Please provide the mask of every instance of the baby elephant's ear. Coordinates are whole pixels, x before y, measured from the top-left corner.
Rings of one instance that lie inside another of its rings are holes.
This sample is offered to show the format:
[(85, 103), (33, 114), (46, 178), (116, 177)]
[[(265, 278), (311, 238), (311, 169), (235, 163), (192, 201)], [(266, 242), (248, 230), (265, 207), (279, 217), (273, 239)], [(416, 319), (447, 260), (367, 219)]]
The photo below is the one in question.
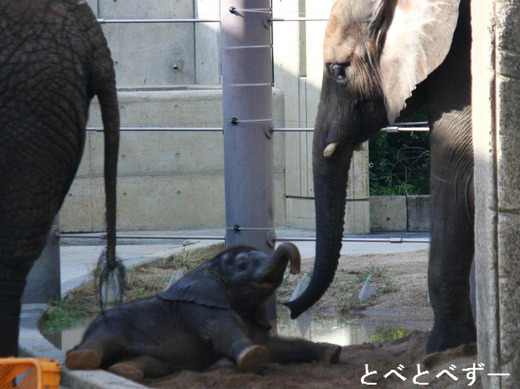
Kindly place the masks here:
[(189, 302), (208, 307), (223, 309), (232, 309), (224, 289), (207, 265), (203, 265), (181, 279), (164, 292), (157, 296), (164, 300), (173, 301), (182, 301)]

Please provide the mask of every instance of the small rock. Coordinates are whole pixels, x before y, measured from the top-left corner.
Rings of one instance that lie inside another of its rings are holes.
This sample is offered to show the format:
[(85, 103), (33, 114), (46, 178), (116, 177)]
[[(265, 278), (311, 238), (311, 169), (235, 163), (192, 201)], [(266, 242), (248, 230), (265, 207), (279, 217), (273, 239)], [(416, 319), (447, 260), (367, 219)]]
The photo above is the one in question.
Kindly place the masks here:
[(188, 268), (184, 267), (180, 269), (172, 276), (165, 289), (166, 290), (168, 289), (180, 279), (188, 272)]
[(199, 241), (197, 240), (186, 240), (182, 242), (183, 247), (185, 247), (191, 245), (193, 245), (199, 243)]
[(308, 273), (305, 273), (300, 281), (294, 290), (289, 301), (292, 301), (299, 297), (305, 290), (309, 284), (310, 282), (310, 277)]
[(364, 301), (377, 294), (375, 290), (371, 284), (370, 283), (371, 275), (369, 275), (362, 288), (359, 294), (358, 295), (358, 299), (363, 302)]

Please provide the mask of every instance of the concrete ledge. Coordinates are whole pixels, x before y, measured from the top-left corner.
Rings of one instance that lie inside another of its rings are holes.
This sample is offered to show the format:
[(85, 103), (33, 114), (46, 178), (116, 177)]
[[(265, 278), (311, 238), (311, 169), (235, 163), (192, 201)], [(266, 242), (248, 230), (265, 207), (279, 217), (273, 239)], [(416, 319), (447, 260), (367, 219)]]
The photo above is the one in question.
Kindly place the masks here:
[(426, 195), (418, 195), (414, 196), (374, 196), (370, 197), (370, 213), (371, 231), (378, 232), (391, 231), (425, 232), (429, 231), (430, 217), (430, 196)]

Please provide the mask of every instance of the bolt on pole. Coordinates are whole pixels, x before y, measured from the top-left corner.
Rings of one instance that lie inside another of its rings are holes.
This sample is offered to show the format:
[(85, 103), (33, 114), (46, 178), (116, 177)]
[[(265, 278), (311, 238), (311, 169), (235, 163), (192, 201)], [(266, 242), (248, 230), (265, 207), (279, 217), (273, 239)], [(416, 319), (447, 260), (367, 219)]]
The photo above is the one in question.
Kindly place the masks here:
[(221, 0), (222, 75), (223, 91), (223, 116), (225, 179), (226, 225), (226, 246), (247, 245), (268, 253), (272, 253), (275, 243), (273, 208), (274, 201), (272, 91), (271, 11), (271, 0)]

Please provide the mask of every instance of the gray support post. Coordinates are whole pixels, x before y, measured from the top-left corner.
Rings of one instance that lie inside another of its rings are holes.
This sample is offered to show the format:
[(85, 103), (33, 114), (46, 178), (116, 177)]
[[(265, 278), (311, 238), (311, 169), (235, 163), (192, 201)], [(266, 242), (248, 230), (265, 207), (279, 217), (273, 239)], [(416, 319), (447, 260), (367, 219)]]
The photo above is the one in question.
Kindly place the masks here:
[(472, 20), (473, 42), (472, 56), (473, 94), (473, 138), (475, 157), (475, 256), (477, 288), (477, 319), (479, 360), (485, 364), (486, 370), (482, 375), (483, 387), (493, 389), (511, 389), (520, 387), (520, 287), (520, 168), (520, 69), (517, 61), (520, 56), (520, 0), (506, 0), (486, 1), (472, 0)]
[(226, 247), (237, 245), (248, 245), (267, 253), (272, 252), (274, 247), (274, 232), (273, 209), (274, 197), (272, 121), (272, 73), (270, 19), (271, 15), (270, 0), (221, 0), (222, 75), (223, 91), (223, 113), (226, 217)]
[(60, 271), (59, 222), (59, 217), (56, 216), (49, 232), (46, 245), (40, 256), (34, 264), (27, 278), (27, 282), (22, 299), (22, 303), (47, 303), (53, 300), (59, 300), (61, 296)]

